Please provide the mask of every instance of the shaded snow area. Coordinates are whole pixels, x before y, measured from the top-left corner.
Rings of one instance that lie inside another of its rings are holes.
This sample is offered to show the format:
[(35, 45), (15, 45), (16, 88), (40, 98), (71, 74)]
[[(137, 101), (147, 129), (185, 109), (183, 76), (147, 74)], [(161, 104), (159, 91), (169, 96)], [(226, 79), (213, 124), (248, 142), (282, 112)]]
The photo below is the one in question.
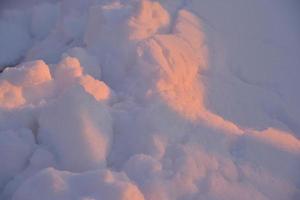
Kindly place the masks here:
[(209, 0), (58, 0), (2, 0), (0, 4), (0, 68), (2, 72), (0, 76), (0, 200), (300, 200), (300, 84), (300, 2), (296, 0), (253, 0), (249, 1), (231, 0), (225, 1)]

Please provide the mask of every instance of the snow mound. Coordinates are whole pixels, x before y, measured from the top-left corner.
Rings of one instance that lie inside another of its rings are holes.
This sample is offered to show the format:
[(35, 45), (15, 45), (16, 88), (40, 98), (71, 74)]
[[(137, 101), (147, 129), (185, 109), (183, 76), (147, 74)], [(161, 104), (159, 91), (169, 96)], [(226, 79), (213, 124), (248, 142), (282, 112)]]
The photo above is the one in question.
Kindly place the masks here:
[(107, 170), (100, 170), (78, 174), (76, 174), (64, 171), (59, 171), (52, 168), (47, 168), (29, 179), (16, 192), (12, 199), (15, 200), (37, 200), (41, 199), (50, 200), (57, 200), (61, 199), (68, 200), (78, 199), (87, 200), (98, 200), (102, 199), (109, 200), (144, 200), (143, 196), (137, 187), (131, 182), (128, 179), (124, 174), (115, 173)]
[(80, 85), (82, 85), (86, 92), (93, 96), (96, 100), (101, 101), (107, 101), (112, 98), (112, 93), (111, 91), (105, 83), (97, 80), (92, 77), (93, 76), (85, 75), (87, 76), (82, 76), (79, 81), (80, 83)]
[(34, 37), (40, 40), (44, 39), (52, 30), (55, 25), (59, 15), (59, 8), (57, 5), (48, 3), (41, 3), (40, 5), (36, 5), (33, 7), (31, 24), (30, 25), (30, 29), (33, 36)]
[(8, 109), (17, 107), (24, 104), (26, 100), (24, 99), (21, 88), (14, 85), (6, 81), (1, 81), (0, 84), (0, 89), (1, 87), (0, 93), (0, 97), (1, 99), (0, 104), (1, 108), (8, 108)]
[(1, 83), (0, 82), (1, 92), (1, 102), (0, 107), (10, 109), (19, 107), (23, 105), (33, 103), (46, 96), (51, 92), (51, 85), (52, 77), (49, 70), (48, 66), (43, 61), (39, 60), (25, 63), (14, 68), (8, 68), (2, 73), (0, 77)]
[(43, 109), (38, 120), (39, 126), (39, 139), (44, 146), (48, 146), (57, 157), (59, 164), (63, 169), (67, 169), (73, 171), (80, 171), (102, 167), (106, 166), (106, 159), (110, 146), (112, 134), (112, 124), (107, 107), (87, 93), (85, 91), (82, 87), (77, 85), (68, 91), (54, 102)]
[[(199, 20), (193, 15), (187, 11), (181, 10), (178, 14), (171, 34), (159, 34), (148, 40), (143, 43), (138, 50), (138, 54), (139, 58), (144, 59), (141, 63), (147, 63), (146, 67), (151, 67), (158, 71), (155, 86), (150, 86), (149, 91), (148, 89), (149, 94), (158, 92), (170, 107), (182, 115), (191, 120), (202, 120), (214, 127), (241, 134), (242, 131), (234, 124), (225, 120), (209, 111), (204, 104), (205, 92), (202, 81), (199, 77), (199, 73), (208, 67), (207, 49), (202, 26)], [(160, 69), (156, 69), (158, 65)], [(148, 60), (152, 61), (150, 64)]]
[(76, 57), (79, 60), (80, 64), (84, 70), (85, 73), (90, 74), (95, 78), (100, 80), (101, 78), (101, 69), (99, 65), (98, 61), (96, 57), (89, 54), (84, 48), (76, 47), (71, 49), (70, 49), (62, 56), (66, 57), (68, 56), (72, 57)]
[[(134, 0), (41, 1), (31, 0), (24, 4), (16, 4), (16, 11), (2, 11), (0, 23), (0, 43), (11, 43), (7, 51), (0, 44), (0, 69), (6, 68), (0, 74), (0, 164), (0, 199), (7, 200), (64, 199), (105, 200), (186, 200), (197, 199), (220, 200), (267, 200), (298, 199), (300, 195), (299, 183), (300, 141), (297, 136), (299, 127), (296, 104), (297, 94), (291, 94), (288, 88), (294, 82), (286, 80), (271, 70), (280, 80), (263, 80), (265, 71), (252, 70), (247, 63), (240, 63), (254, 49), (266, 45), (265, 36), (255, 40), (253, 35), (260, 34), (259, 27), (250, 31), (236, 19), (243, 13), (234, 13), (247, 7), (235, 1), (236, 8), (212, 0), (192, 1), (176, 0), (172, 1)], [(261, 62), (272, 60), (267, 51)], [(223, 22), (228, 17), (237, 23), (233, 25)], [(265, 5), (255, 0), (247, 6)], [(288, 74), (292, 69), (281, 68), (283, 74)], [(23, 39), (19, 44), (17, 38)], [(247, 45), (241, 49), (243, 42)]]
[(1, 161), (0, 176), (0, 188), (2, 188), (7, 181), (12, 178), (19, 173), (26, 167), (27, 161), (30, 157), (34, 149), (34, 139), (32, 134), (30, 130), (22, 129), (21, 130), (11, 131), (13, 130), (7, 131), (0, 131), (0, 157)]
[(26, 50), (30, 47), (32, 42), (26, 20), (28, 17), (22, 12), (14, 11), (16, 12), (5, 12), (0, 14), (3, 15), (0, 20), (0, 71), (7, 66), (17, 64), (22, 57), (23, 57)]

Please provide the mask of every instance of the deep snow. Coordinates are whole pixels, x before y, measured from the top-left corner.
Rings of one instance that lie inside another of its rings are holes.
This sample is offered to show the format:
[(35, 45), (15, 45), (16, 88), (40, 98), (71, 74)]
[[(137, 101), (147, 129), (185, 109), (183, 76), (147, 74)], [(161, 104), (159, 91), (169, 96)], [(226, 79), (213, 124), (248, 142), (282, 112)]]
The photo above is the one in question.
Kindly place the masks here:
[(0, 69), (4, 70), (0, 75), (0, 199), (7, 200), (71, 200), (75, 199), (86, 200), (197, 200), (242, 200), (253, 199), (287, 200), (300, 198), (300, 140), (300, 94), (297, 90), (300, 62), (300, 17), (297, 11), (300, 5), (296, 0), (256, 0), (248, 1), (230, 0), (226, 1), (210, 0), (163, 0), (159, 1), (145, 0), (85, 0), (37, 1), (5, 0), (0, 3)]

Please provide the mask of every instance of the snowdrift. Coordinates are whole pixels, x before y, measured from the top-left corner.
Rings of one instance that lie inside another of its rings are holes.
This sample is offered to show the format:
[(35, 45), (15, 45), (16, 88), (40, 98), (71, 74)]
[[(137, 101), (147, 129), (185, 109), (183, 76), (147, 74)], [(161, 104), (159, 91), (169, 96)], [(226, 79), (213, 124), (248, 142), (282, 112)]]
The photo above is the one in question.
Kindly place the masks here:
[[(297, 31), (292, 24), (292, 17), (288, 15), (282, 3), (266, 1), (276, 11), (282, 10), (282, 20), (290, 23), (284, 31), (267, 37), (274, 25), (262, 26), (280, 18), (272, 12), (267, 18), (260, 8), (266, 4), (255, 1), (246, 5), (233, 0), (228, 3), (213, 1), (170, 1), (134, 0), (106, 1), (97, 0), (79, 1), (64, 0), (60, 1), (29, 1), (25, 4), (4, 2), (1, 9), (0, 28), (0, 67), (3, 71), (0, 75), (0, 198), (6, 200), (76, 199), (87, 200), (171, 200), (212, 199), (232, 200), (299, 199), (300, 195), (299, 181), (300, 153), (300, 110), (296, 103), (300, 98), (299, 93), (290, 91), (292, 86), (299, 84), (295, 74), (300, 71), (294, 67), (299, 59), (296, 54)], [(255, 17), (239, 13), (248, 8), (258, 10), (258, 16), (265, 21), (256, 24)], [(277, 55), (293, 64), (284, 68), (274, 59)], [(258, 61), (247, 62), (256, 55), (254, 51), (260, 47), (265, 57), (257, 57)], [(274, 42), (281, 33), (290, 34), (290, 39)], [(289, 57), (280, 52), (289, 49)], [(235, 4), (238, 8), (232, 8), (229, 3)], [(224, 19), (232, 19), (232, 24)], [(276, 19), (268, 19), (274, 15)]]

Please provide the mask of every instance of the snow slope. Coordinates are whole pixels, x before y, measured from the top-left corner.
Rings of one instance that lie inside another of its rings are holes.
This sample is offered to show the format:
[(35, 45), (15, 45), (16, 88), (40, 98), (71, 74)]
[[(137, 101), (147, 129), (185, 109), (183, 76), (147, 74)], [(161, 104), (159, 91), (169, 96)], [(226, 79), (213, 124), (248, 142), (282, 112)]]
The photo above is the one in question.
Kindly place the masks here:
[(16, 0), (1, 2), (0, 15), (0, 67), (3, 71), (0, 76), (0, 200), (38, 200), (42, 199), (61, 200), (105, 200), (194, 200), (198, 199), (213, 200), (254, 199), (287, 200), (300, 198), (300, 110), (298, 105), (300, 94), (297, 90), (300, 59), (300, 27), (297, 10), (300, 6), (297, 1), (263, 0), (244, 1), (232, 0), (224, 2), (215, 0), (117, 0), (113, 1), (103, 0), (21, 1)]

